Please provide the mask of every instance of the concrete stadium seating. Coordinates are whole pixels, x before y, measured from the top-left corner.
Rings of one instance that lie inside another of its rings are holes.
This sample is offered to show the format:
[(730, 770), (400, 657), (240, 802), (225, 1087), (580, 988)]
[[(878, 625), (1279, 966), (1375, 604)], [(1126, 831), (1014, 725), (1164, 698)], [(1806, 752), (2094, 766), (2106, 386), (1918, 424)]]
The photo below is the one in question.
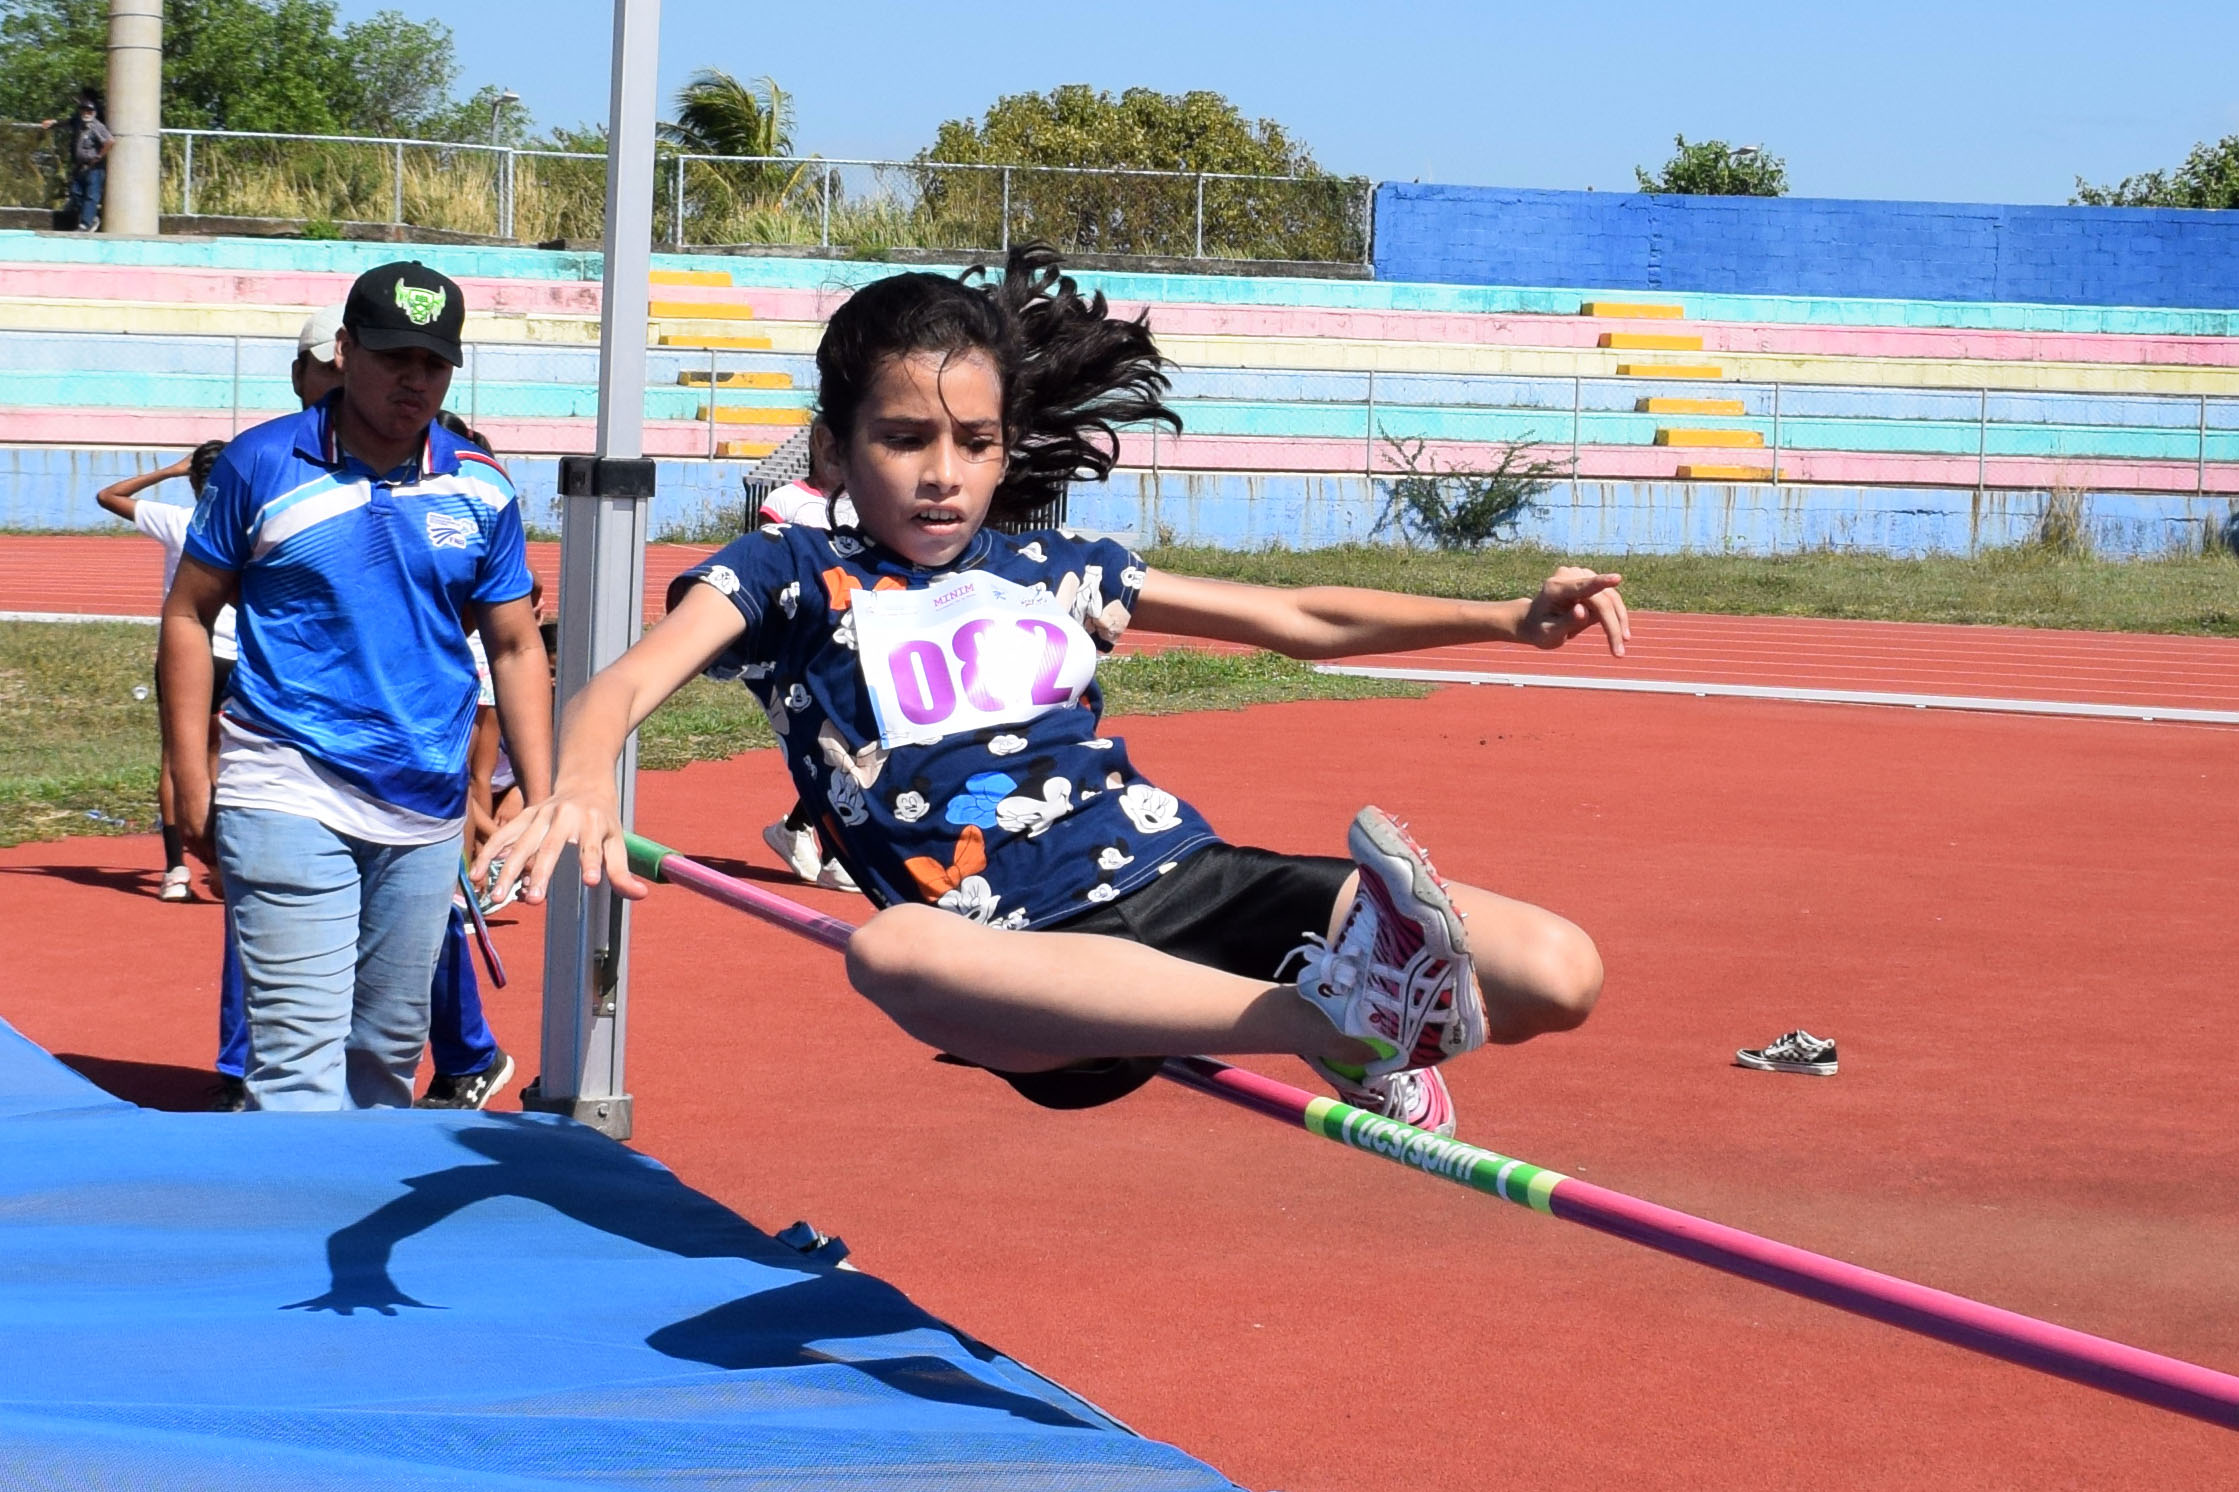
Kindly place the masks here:
[[(1378, 533), (1404, 440), (1441, 467), (1479, 466), (1504, 441), (1524, 441), (1567, 472), (1526, 532), (1550, 541), (1620, 549), (1848, 542), (1902, 549), (1970, 547), (2023, 535), (2050, 488), (2088, 491), (2101, 542), (2119, 551), (2164, 549), (2227, 523), (2239, 481), (2239, 314), (2220, 311), (1701, 294), (1616, 296), (1580, 289), (1086, 273), (1126, 314), (1144, 314), (1171, 358), (1184, 435), (1129, 431), (1113, 481), (1075, 490), (1072, 520), (1127, 532), (1229, 543), (1326, 542)], [(339, 299), (361, 269), (408, 252), (454, 275), (468, 296), (470, 354), (449, 400), (533, 481), (544, 457), (591, 448), (599, 301), (596, 256), (522, 250), (240, 240), (111, 241), (16, 233), (0, 238), (0, 524), (57, 528), (93, 522), (80, 455), (137, 448), (146, 460), (287, 410), (294, 331), (308, 308)], [(807, 420), (821, 319), (855, 286), (894, 267), (792, 258), (657, 256), (645, 410), (648, 451), (671, 462), (654, 527), (703, 527), (744, 468)]]

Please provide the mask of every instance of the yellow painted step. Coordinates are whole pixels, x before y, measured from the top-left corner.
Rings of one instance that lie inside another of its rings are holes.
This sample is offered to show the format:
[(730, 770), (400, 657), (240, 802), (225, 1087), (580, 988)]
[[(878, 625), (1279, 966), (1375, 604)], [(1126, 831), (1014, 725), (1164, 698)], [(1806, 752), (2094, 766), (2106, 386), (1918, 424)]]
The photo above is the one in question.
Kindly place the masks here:
[[(765, 426), (805, 426), (812, 422), (811, 412), (803, 408), (782, 407), (731, 406), (727, 405), (714, 408), (713, 418), (716, 423), (735, 423)], [(704, 422), (710, 419), (710, 407), (702, 404), (695, 418)]]
[[(1619, 363), (1616, 368), (1617, 375), (1624, 376), (1675, 379), (1721, 379), (1725, 376), (1723, 368), (1717, 365), (1699, 365)], [(664, 338), (664, 345), (670, 339)]]
[(1636, 412), (1656, 414), (1685, 414), (1723, 416), (1743, 416), (1747, 413), (1744, 401), (1736, 399), (1696, 399), (1669, 397), (1645, 397), (1636, 402)]
[(1675, 475), (1680, 480), (1757, 482), (1777, 481), (1778, 475), (1772, 468), (1742, 465), (1681, 465)]
[(728, 288), (733, 286), (732, 274), (727, 271), (654, 269), (649, 273), (649, 283), (656, 286), (686, 286)]
[(655, 300), (650, 303), (649, 315), (654, 319), (695, 320), (752, 320), (755, 314), (752, 306), (744, 303), (661, 300)]
[[(721, 387), (739, 387), (765, 389), (790, 389), (794, 387), (792, 375), (780, 372), (753, 372), (733, 371), (716, 373), (713, 377), (714, 385)], [(679, 385), (705, 387), (711, 383), (708, 370), (684, 370), (678, 374)]]
[(1654, 443), (1661, 446), (1749, 448), (1763, 448), (1765, 444), (1763, 434), (1753, 430), (1662, 428), (1656, 432)]
[(1633, 350), (1680, 351), (1699, 351), (1703, 349), (1703, 339), (1699, 334), (1609, 333), (1599, 334), (1598, 345), (1603, 348)]
[(717, 458), (758, 459), (772, 454), (777, 448), (776, 443), (741, 441), (726, 441), (717, 443), (716, 452)]
[(657, 344), (664, 347), (707, 349), (769, 350), (773, 347), (772, 339), (765, 336), (709, 336), (682, 334), (661, 334)]
[(1633, 319), (1682, 319), (1685, 313), (1681, 306), (1664, 304), (1602, 301), (1590, 301), (1582, 304), (1580, 314), (1587, 317)]

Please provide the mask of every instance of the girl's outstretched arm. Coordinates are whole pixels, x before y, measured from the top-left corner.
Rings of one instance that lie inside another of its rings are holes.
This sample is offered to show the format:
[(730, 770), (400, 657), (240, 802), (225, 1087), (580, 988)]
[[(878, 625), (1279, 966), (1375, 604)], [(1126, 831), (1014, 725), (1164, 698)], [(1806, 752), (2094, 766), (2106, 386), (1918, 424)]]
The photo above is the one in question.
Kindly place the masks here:
[(552, 795), (506, 823), (483, 846), (470, 873), (480, 885), (492, 860), (506, 861), (495, 894), (501, 898), (518, 881), (526, 901), (541, 902), (561, 854), (571, 845), (579, 849), (582, 880), (588, 886), (609, 878), (617, 892), (633, 900), (645, 896), (650, 887), (629, 872), (613, 772), (626, 737), (659, 705), (746, 631), (744, 619), (728, 600), (708, 586), (692, 586), (668, 616), (568, 702), (562, 721), (559, 755)]
[(1256, 646), (1305, 660), (1399, 651), (1478, 641), (1508, 641), (1555, 649), (1579, 633), (1599, 626), (1613, 655), (1624, 655), (1630, 618), (1619, 590), (1621, 575), (1567, 566), (1557, 569), (1534, 597), (1500, 602), (1457, 600), (1346, 587), (1283, 588), (1182, 576), (1151, 570), (1141, 588), (1132, 624), (1148, 629)]

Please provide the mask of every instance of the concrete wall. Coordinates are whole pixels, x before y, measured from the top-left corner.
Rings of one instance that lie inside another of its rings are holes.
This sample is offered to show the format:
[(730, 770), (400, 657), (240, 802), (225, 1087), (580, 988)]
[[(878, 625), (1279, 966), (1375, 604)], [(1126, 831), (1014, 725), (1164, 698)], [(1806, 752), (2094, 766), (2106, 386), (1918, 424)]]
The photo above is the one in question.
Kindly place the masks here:
[(2239, 213), (2181, 210), (1686, 196), (1518, 190), (1388, 182), (1377, 190), (1376, 266), (1379, 279), (1498, 285), (1572, 284), (1636, 290), (2146, 307), (2239, 308)]

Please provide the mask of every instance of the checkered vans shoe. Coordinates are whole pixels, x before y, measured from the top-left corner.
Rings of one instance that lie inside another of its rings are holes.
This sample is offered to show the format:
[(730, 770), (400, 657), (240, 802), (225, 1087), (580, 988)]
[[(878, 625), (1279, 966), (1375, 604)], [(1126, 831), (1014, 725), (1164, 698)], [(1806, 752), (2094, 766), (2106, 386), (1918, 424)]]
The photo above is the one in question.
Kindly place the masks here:
[(1349, 833), (1349, 848), (1360, 869), (1359, 890), (1334, 941), (1312, 937), (1291, 955), (1303, 960), (1297, 988), (1344, 1034), (1366, 1043), (1378, 1054), (1356, 1074), (1344, 1074), (1356, 1084), (1408, 1069), (1425, 1068), (1485, 1043), (1486, 1014), (1474, 977), (1462, 919), (1425, 855), (1399, 824), (1380, 810), (1370, 806), (1357, 814)]
[(1787, 1033), (1759, 1049), (1739, 1049), (1736, 1054), (1736, 1063), (1754, 1069), (1826, 1076), (1836, 1075), (1838, 1069), (1836, 1043), (1831, 1039), (1820, 1039), (1801, 1029)]

